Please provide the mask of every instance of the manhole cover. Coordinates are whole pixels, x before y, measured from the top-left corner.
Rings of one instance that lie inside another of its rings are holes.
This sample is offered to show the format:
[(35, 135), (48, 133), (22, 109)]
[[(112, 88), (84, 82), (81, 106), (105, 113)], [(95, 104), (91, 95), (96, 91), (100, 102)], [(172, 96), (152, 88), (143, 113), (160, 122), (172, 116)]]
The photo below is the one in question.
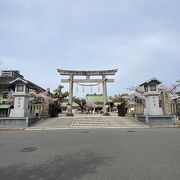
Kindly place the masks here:
[(130, 133), (136, 132), (137, 131), (130, 130), (126, 131)]
[(37, 150), (39, 148), (35, 147), (28, 147), (24, 148), (20, 151), (23, 152), (32, 152)]

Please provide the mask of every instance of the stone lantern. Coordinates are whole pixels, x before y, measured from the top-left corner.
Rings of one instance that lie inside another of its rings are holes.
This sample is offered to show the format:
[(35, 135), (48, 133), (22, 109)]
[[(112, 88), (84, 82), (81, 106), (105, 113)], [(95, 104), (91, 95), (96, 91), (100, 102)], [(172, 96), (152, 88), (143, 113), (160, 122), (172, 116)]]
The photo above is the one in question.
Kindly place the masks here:
[(29, 99), (28, 101), (29, 95), (28, 97), (29, 92), (29, 88), (28, 81), (25, 80), (21, 78), (18, 78), (11, 82), (11, 85), (15, 85), (15, 92), (13, 93), (14, 99), (15, 97), (14, 102), (14, 109), (12, 109), (10, 113), (10, 117), (29, 117), (30, 113), (29, 106), (28, 108), (29, 103)]
[(159, 79), (153, 78), (149, 80), (140, 85), (142, 87), (144, 87), (145, 95), (145, 104), (144, 115), (153, 115), (151, 116), (155, 115), (159, 116), (163, 115), (163, 111), (159, 104), (159, 96), (160, 94), (158, 90), (158, 85), (162, 83), (158, 80)]

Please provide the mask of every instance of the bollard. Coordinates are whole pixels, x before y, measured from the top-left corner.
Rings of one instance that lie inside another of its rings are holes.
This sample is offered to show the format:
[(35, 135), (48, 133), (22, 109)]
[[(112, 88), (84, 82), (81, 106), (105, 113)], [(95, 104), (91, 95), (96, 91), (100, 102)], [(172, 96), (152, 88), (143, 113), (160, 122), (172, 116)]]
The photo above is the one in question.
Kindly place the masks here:
[(176, 120), (177, 122), (176, 116), (175, 114), (173, 117), (174, 125), (176, 125)]
[(146, 124), (149, 124), (149, 119), (147, 114), (146, 117)]
[(135, 113), (135, 119), (137, 122), (137, 115)]
[(28, 127), (29, 123), (29, 119), (30, 118), (26, 117), (26, 127)]

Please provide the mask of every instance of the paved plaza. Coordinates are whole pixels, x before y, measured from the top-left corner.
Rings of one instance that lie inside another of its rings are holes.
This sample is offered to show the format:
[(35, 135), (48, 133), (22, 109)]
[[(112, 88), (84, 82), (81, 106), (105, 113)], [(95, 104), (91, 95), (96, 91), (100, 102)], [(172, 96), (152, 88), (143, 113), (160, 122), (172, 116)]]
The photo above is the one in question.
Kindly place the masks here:
[(40, 129), (67, 128), (129, 128), (133, 127), (136, 128), (143, 127), (141, 128), (147, 127), (147, 126), (138, 121), (131, 117), (124, 117), (112, 116), (92, 115), (86, 116), (88, 115), (76, 115), (73, 117), (68, 117), (64, 116), (55, 118), (50, 118), (42, 120), (32, 127), (28, 128), (29, 129)]
[(179, 154), (180, 144), (180, 129), (163, 128), (159, 129), (148, 128), (150, 129), (77, 129), (46, 131), (18, 131), (0, 132), (0, 179), (3, 180), (86, 180), (160, 180), (179, 180), (180, 174), (180, 158)]

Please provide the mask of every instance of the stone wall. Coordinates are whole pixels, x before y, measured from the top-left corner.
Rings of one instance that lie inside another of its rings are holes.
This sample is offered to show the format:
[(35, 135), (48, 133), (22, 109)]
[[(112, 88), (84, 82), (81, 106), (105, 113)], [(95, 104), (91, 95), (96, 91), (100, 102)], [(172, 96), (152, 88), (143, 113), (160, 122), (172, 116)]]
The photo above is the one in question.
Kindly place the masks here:
[(165, 91), (162, 91), (161, 94), (161, 105), (163, 110), (163, 114), (166, 115), (172, 115), (171, 106), (171, 100), (169, 92)]
[(142, 115), (144, 112), (144, 105), (141, 103), (129, 103), (128, 106), (128, 110), (127, 111), (128, 115), (139, 114), (137, 115)]
[(25, 128), (30, 126), (37, 122), (39, 120), (35, 117), (36, 118), (12, 118), (9, 117), (5, 118), (0, 118), (0, 128)]
[(180, 104), (178, 100), (172, 100), (171, 103), (171, 110), (172, 114), (178, 116), (180, 120)]
[(138, 116), (137, 119), (145, 124), (152, 125), (174, 125), (176, 121), (176, 119), (172, 116)]
[(30, 114), (36, 116), (38, 113), (38, 116), (43, 117), (49, 117), (49, 104), (45, 103), (43, 104), (31, 104), (29, 108), (30, 108)]

